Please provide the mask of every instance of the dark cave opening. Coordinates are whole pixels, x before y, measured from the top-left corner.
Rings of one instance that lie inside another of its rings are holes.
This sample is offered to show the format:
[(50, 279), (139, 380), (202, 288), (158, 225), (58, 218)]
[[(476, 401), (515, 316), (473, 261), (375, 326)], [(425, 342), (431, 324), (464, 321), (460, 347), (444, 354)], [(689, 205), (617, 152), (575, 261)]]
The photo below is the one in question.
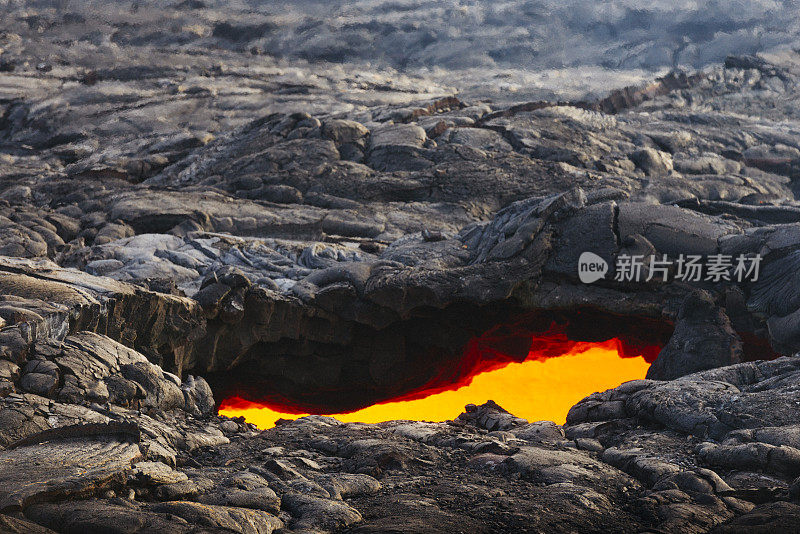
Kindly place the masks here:
[(674, 327), (669, 321), (644, 317), (626, 317), (588, 309), (567, 312), (547, 310), (527, 311), (453, 306), (444, 310), (430, 310), (381, 330), (356, 325), (348, 337), (349, 344), (315, 344), (294, 340), (254, 345), (233, 369), (204, 375), (211, 385), (218, 403), (234, 397), (291, 412), (304, 413), (332, 413), (347, 412), (390, 400), (410, 400), (457, 387), (478, 374), (528, 360), (553, 358), (596, 344), (613, 343), (622, 358), (642, 357), (651, 364), (671, 335)]
[[(421, 310), (413, 317), (379, 330), (356, 324), (347, 337), (348, 344), (315, 344), (294, 340), (254, 345), (234, 368), (206, 376), (223, 411), (258, 407), (288, 414), (340, 414), (356, 412), (370, 406), (419, 400), (466, 386), (475, 378), (515, 364), (549, 360), (597, 348), (613, 351), (615, 358), (605, 362), (613, 368), (618, 360), (639, 359), (646, 363), (641, 375), (631, 376), (622, 373), (610, 387), (642, 376), (672, 336), (675, 325), (667, 319), (613, 314), (595, 309), (529, 311), (491, 307), (453, 306), (443, 310)], [(753, 334), (740, 332), (744, 361), (769, 360), (778, 357), (767, 341)], [(578, 399), (595, 391), (590, 385), (575, 382), (575, 391), (582, 393)]]

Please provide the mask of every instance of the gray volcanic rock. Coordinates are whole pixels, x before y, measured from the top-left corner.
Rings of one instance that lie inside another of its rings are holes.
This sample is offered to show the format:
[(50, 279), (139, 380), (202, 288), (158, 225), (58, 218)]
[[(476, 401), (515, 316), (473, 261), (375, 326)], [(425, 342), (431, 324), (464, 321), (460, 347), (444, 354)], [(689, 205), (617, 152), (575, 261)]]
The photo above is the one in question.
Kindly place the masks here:
[[(557, 532), (737, 532), (796, 528), (800, 450), (796, 357), (748, 361), (800, 353), (800, 181), (800, 58), (787, 46), (795, 42), (796, 8), (747, 2), (733, 14), (710, 5), (693, 19), (673, 7), (630, 9), (612, 2), (605, 16), (575, 3), (438, 4), (377, 2), (275, 5), (192, 0), (174, 3), (0, 2), (0, 463), (0, 531), (16, 532)], [(455, 377), (471, 341), (521, 360), (529, 353), (531, 337), (555, 323), (574, 341), (621, 340), (622, 350), (663, 346), (647, 377), (585, 398), (570, 410), (566, 425), (522, 420), (490, 401), (442, 423), (395, 421), (367, 425), (310, 415), (261, 432), (244, 420), (215, 416), (217, 403), (233, 395), (294, 405), (311, 413), (350, 411)], [(759, 271), (738, 279), (733, 268), (681, 281), (675, 265), (655, 276), (654, 262), (683, 255), (760, 259)], [(522, 74), (504, 67), (524, 57), (528, 66), (618, 65), (626, 68), (697, 65), (699, 72), (625, 73), (584, 66), (576, 83), (566, 70)], [(586, 251), (609, 264), (605, 277), (587, 285), (579, 278), (578, 261)], [(644, 280), (626, 279), (623, 258), (641, 258)], [(756, 34), (770, 54), (722, 56), (750, 50)], [(587, 36), (567, 49), (559, 39), (577, 33)], [(597, 95), (610, 78), (616, 90)]]
[(660, 352), (657, 359), (648, 370), (647, 378), (658, 380), (670, 380), (699, 371), (740, 363), (742, 356), (742, 343), (723, 311), (716, 307), (713, 301), (708, 295), (688, 295), (681, 307), (677, 320), (675, 331), (666, 347)]
[(33, 534), (52, 534), (54, 531), (47, 528), (26, 520), (11, 516), (4, 515), (0, 515), (0, 527), (2, 527), (2, 532), (10, 534), (24, 534), (28, 533)]
[(93, 442), (85, 439), (63, 441), (56, 446), (31, 446), (18, 448), (0, 453), (0, 461), (5, 466), (0, 477), (4, 489), (0, 495), (0, 508), (4, 511), (20, 509), (44, 500), (57, 500), (92, 495), (111, 485), (116, 480), (122, 479), (132, 462), (141, 457), (138, 445), (112, 441)]

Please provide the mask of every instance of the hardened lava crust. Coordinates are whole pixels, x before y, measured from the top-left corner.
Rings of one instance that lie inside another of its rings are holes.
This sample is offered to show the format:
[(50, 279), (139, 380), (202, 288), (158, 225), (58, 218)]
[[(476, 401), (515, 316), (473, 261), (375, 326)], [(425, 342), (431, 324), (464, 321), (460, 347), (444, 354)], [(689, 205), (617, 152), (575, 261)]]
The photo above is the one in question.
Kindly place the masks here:
[[(0, 533), (226, 533), (791, 532), (800, 528), (800, 280), (800, 55), (789, 46), (756, 55), (738, 53), (701, 67), (726, 41), (717, 38), (706, 52), (684, 41), (673, 59), (688, 58), (693, 69), (628, 73), (610, 90), (614, 70), (559, 90), (514, 90), (496, 49), (465, 62), (421, 43), (441, 38), (404, 19), (426, 11), (415, 4), (391, 6), (380, 16), (361, 6), (348, 27), (320, 13), (285, 18), (253, 16), (238, 3), (187, 1), (122, 3), (0, 2)], [(568, 323), (574, 341), (621, 338), (664, 346), (646, 378), (588, 396), (571, 409), (565, 425), (521, 420), (494, 403), (470, 406), (447, 422), (342, 423), (320, 415), (285, 421), (267, 431), (216, 414), (216, 405), (229, 394), (266, 392), (335, 412), (404, 394), (458, 360), (469, 339), (525, 316)], [(689, 258), (747, 263), (748, 272), (682, 277), (678, 262), (649, 280), (630, 277), (625, 262)], [(409, 57), (353, 55), (354, 42), (403, 30)], [(608, 271), (592, 284), (581, 281), (579, 261), (586, 252)], [(636, 68), (653, 67), (633, 36), (620, 32)], [(573, 63), (564, 76), (581, 77), (582, 65)], [(330, 34), (347, 37), (337, 52)]]

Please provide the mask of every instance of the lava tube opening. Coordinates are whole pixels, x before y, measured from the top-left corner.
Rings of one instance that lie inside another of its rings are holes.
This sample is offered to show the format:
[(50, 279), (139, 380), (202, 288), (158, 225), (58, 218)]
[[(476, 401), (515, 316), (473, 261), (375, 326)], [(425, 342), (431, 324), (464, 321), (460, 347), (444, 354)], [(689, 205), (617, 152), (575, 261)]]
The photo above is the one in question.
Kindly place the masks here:
[(270, 428), (280, 419), (294, 419), (308, 414), (330, 415), (341, 421), (372, 423), (399, 419), (437, 421), (452, 419), (462, 412), (466, 404), (481, 404), (491, 399), (516, 416), (531, 420), (551, 420), (563, 425), (569, 408), (589, 394), (615, 387), (626, 381), (644, 378), (651, 363), (655, 360), (668, 333), (657, 329), (649, 332), (650, 337), (638, 342), (615, 337), (596, 341), (576, 341), (569, 338), (570, 324), (552, 322), (543, 333), (524, 319), (513, 323), (499, 325), (468, 341), (460, 357), (443, 366), (425, 383), (406, 392), (358, 409), (346, 411), (327, 410), (322, 407), (299, 406), (288, 399), (261, 399), (254, 401), (238, 395), (227, 396), (219, 405), (219, 414), (231, 417), (241, 417), (263, 429)]

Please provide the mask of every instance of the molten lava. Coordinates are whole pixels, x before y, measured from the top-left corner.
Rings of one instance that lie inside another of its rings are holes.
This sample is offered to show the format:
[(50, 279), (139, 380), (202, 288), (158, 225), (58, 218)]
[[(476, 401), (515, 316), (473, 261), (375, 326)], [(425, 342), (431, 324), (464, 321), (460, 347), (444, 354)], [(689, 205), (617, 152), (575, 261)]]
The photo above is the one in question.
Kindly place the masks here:
[[(536, 334), (517, 327), (501, 326), (472, 340), (465, 349), (462, 359), (457, 364), (444, 369), (424, 386), (408, 393), (349, 413), (328, 414), (341, 421), (370, 423), (401, 419), (436, 421), (452, 419), (462, 412), (466, 403), (480, 404), (491, 399), (513, 414), (531, 420), (552, 420), (563, 425), (569, 408), (589, 394), (615, 387), (625, 381), (644, 378), (649, 366), (658, 354), (660, 346), (637, 347), (616, 338), (601, 342), (576, 342), (567, 338), (564, 327), (553, 324), (547, 332)], [(296, 418), (307, 414), (288, 405), (270, 405), (252, 402), (238, 397), (231, 397), (222, 402), (218, 413), (231, 417), (244, 416), (247, 421), (263, 429), (271, 428), (279, 418)]]

